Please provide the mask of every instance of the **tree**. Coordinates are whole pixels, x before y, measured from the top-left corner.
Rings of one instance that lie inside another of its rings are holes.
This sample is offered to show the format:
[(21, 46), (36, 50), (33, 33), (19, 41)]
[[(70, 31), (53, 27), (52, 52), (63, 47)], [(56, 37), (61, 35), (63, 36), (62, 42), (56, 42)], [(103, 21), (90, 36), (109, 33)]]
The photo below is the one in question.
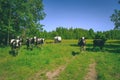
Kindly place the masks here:
[(93, 39), (95, 36), (94, 30), (92, 29), (93, 28), (89, 29), (89, 36), (87, 36), (91, 39)]
[(42, 0), (0, 0), (0, 30), (1, 36), (0, 34), (1, 39), (0, 40), (6, 42), (6, 39), (8, 43), (9, 42), (9, 38), (14, 35), (14, 36), (19, 35), (37, 35), (40, 29), (42, 29), (42, 27), (40, 23), (40, 20), (44, 19), (45, 15), (46, 14), (42, 11), (44, 10), (43, 7)]
[(95, 39), (101, 39), (106, 41), (108, 39), (106, 38), (104, 33), (100, 31), (96, 31), (98, 32), (95, 34)]
[[(111, 17), (111, 21), (114, 23), (115, 27), (115, 29), (120, 29), (120, 10), (115, 10)], [(118, 3), (120, 4), (120, 0), (119, 1)]]

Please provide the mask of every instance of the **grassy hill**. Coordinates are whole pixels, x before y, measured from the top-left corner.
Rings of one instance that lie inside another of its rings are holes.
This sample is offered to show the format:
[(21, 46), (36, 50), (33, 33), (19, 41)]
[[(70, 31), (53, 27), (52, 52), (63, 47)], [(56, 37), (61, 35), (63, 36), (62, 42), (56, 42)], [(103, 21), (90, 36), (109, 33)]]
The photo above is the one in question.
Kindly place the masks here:
[(98, 48), (96, 48), (93, 52), (92, 47), (92, 42), (91, 40), (87, 40), (87, 42), (86, 51), (81, 52), (79, 47), (75, 44), (77, 44), (77, 40), (63, 40), (62, 43), (54, 44), (53, 42), (52, 44), (50, 40), (46, 40), (47, 43), (45, 44), (40, 48), (35, 47), (32, 51), (26, 49), (26, 46), (22, 46), (19, 51), (19, 54), (16, 56), (12, 56), (10, 53), (9, 55), (10, 47), (8, 47), (0, 48), (0, 80), (85, 80), (89, 79), (94, 80), (119, 80), (120, 78), (120, 41), (116, 40), (111, 40), (107, 41), (105, 48), (102, 51)]

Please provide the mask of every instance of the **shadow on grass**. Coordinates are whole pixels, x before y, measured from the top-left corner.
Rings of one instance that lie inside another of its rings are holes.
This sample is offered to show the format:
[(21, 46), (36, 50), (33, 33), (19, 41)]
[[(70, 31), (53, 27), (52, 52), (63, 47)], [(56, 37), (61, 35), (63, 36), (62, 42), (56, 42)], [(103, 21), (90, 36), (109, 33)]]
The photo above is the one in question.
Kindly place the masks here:
[(75, 56), (81, 54), (78, 52), (72, 51), (72, 56)]
[(97, 47), (93, 49), (93, 44), (92, 43), (90, 44), (86, 44), (86, 50), (89, 51), (102, 51), (102, 52), (106, 51), (112, 53), (120, 53), (120, 40), (116, 40), (115, 42), (114, 40), (112, 41), (106, 42), (106, 43), (102, 50), (98, 47)]
[[(115, 42), (110, 42), (106, 43), (102, 50), (98, 47), (94, 48), (93, 49), (93, 44), (86, 44), (86, 51), (93, 52), (97, 52), (102, 51), (102, 52), (106, 51), (112, 53), (120, 53), (120, 41), (113, 41)], [(70, 44), (70, 46), (76, 47), (80, 47), (76, 44)], [(72, 55), (76, 55), (77, 52), (74, 52), (73, 50)]]
[(112, 53), (120, 53), (120, 44), (106, 44), (105, 46), (105, 50)]
[(77, 47), (79, 47), (78, 44), (70, 44), (70, 46)]

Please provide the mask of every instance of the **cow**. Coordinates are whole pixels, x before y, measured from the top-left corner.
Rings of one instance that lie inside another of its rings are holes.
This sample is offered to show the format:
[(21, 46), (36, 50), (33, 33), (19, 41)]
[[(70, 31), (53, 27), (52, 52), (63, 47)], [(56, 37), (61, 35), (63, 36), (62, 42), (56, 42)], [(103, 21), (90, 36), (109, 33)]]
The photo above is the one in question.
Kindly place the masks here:
[(60, 43), (62, 40), (61, 36), (55, 36), (54, 39), (55, 44), (56, 43)]
[(10, 42), (11, 49), (13, 49), (20, 48), (20, 47), (22, 44), (22, 40), (20, 39), (11, 39)]
[(27, 38), (26, 41), (26, 45), (27, 49), (28, 49), (32, 50), (35, 42), (34, 38)]
[(86, 43), (85, 37), (83, 37), (79, 39), (78, 42), (78, 46), (80, 46), (80, 50), (83, 51), (85, 51), (85, 47)]
[(38, 47), (39, 47), (40, 44), (40, 48), (44, 43), (45, 39), (43, 38), (36, 38), (35, 46)]
[(43, 38), (37, 38), (36, 42), (37, 40), (37, 44), (41, 44), (40, 45), (44, 44), (45, 39)]
[(96, 47), (98, 47), (102, 50), (105, 44), (106, 40), (107, 39), (94, 39), (93, 42), (93, 49)]
[(33, 47), (34, 46), (38, 47), (39, 43), (41, 46), (44, 42), (44, 38), (37, 38), (36, 36), (32, 38), (28, 38), (27, 37), (26, 42), (27, 49), (31, 49), (32, 51)]
[(21, 45), (22, 45), (22, 41), (19, 39), (11, 39), (10, 42), (11, 52), (13, 55), (17, 55), (18, 53), (18, 51)]

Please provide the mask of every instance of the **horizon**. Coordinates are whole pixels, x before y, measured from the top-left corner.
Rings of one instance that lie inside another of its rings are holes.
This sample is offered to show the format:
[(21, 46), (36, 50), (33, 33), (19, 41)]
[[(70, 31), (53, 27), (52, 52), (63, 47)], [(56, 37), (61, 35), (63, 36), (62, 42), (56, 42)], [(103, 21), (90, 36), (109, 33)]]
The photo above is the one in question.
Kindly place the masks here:
[(80, 28), (88, 30), (92, 28), (95, 32), (100, 31), (106, 31), (114, 29), (114, 23), (110, 20), (110, 16), (113, 14), (115, 9), (119, 9), (120, 5), (118, 4), (118, 0), (91, 0), (93, 1), (87, 0), (49, 0), (43, 0), (44, 10), (45, 14), (46, 12), (46, 18), (45, 16), (44, 20), (40, 21), (40, 23), (46, 26), (43, 26), (43, 29), (49, 32), (54, 30), (58, 27), (63, 27), (68, 29), (72, 27), (73, 28)]

